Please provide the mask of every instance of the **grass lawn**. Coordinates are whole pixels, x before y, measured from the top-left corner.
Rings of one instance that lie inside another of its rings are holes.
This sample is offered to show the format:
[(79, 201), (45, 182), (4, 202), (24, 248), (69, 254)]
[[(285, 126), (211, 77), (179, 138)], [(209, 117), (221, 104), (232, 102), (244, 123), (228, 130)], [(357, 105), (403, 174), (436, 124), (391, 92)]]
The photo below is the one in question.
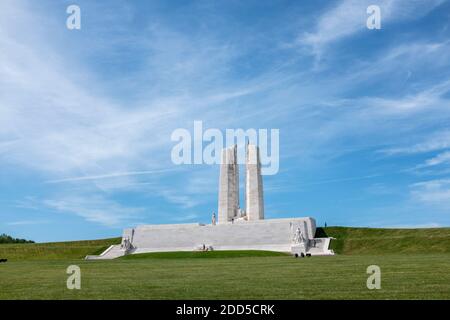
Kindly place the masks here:
[[(288, 256), (245, 256), (229, 258), (227, 256), (201, 259), (190, 257), (167, 258), (149, 255), (145, 258), (133, 259), (119, 259), (111, 261), (52, 260), (18, 261), (0, 265), (0, 299), (450, 299), (450, 254), (412, 254), (410, 255), (382, 255), (370, 256), (344, 255), (298, 259)], [(81, 290), (67, 290), (65, 269), (73, 263), (81, 267)], [(366, 285), (366, 267), (373, 264), (379, 265), (381, 269), (381, 290), (367, 290)]]
[(119, 244), (122, 238), (112, 238), (108, 239), (77, 241), (64, 242), (44, 243), (22, 244), (0, 244), (0, 258), (6, 258), (10, 261), (37, 260), (50, 260), (61, 259), (65, 260), (70, 259), (82, 259), (87, 255), (91, 254), (96, 255), (101, 253), (113, 244)]
[[(339, 254), (334, 256), (297, 259), (282, 253), (263, 251), (230, 251), (157, 253), (133, 255), (107, 261), (84, 261), (84, 255), (99, 254), (109, 246), (120, 242), (119, 238), (87, 241), (35, 244), (0, 244), (0, 258), (8, 258), (8, 263), (0, 263), (0, 299), (450, 299), (450, 228), (422, 229), (378, 229), (331, 227), (318, 230), (317, 236), (331, 236), (338, 239), (332, 241), (332, 248)], [(66, 286), (66, 268), (73, 263), (81, 268), (81, 290), (68, 290)], [(381, 290), (369, 290), (366, 286), (368, 265), (378, 265), (381, 269)]]

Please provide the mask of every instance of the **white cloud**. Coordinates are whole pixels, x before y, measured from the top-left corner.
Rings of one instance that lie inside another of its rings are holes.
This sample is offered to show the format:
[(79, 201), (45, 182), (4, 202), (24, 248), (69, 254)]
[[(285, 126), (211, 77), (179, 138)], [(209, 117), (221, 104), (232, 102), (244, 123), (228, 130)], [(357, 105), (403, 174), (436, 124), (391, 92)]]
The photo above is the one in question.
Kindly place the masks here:
[[(12, 164), (27, 167), (49, 176), (49, 180), (63, 182), (68, 175), (67, 181), (98, 179), (123, 172), (148, 171), (158, 171), (170, 167), (170, 133), (175, 129), (184, 126), (195, 118), (219, 120), (224, 125), (233, 121), (233, 117), (226, 117), (226, 108), (217, 109), (213, 107), (230, 99), (241, 97), (262, 89), (257, 83), (247, 87), (218, 85), (227, 69), (227, 63), (234, 55), (233, 49), (223, 45), (215, 39), (205, 36), (192, 39), (188, 35), (173, 31), (160, 25), (155, 25), (145, 30), (142, 39), (136, 39), (146, 52), (147, 59), (139, 72), (133, 74), (136, 92), (147, 92), (139, 99), (124, 103), (110, 99), (97, 75), (77, 60), (71, 61), (64, 43), (46, 40), (58, 31), (47, 29), (39, 23), (38, 13), (34, 16), (24, 2), (2, 2), (0, 13), (1, 48), (0, 61), (0, 159)], [(4, 17), (7, 13), (16, 16), (15, 20)]]
[(366, 9), (370, 2), (355, 0), (345, 0), (347, 1), (342, 1), (336, 6), (322, 14), (318, 21), (314, 32), (306, 33), (299, 38), (299, 43), (302, 44), (311, 46), (314, 53), (319, 55), (322, 53), (323, 47), (329, 43), (350, 35), (355, 33), (355, 32), (364, 30), (367, 18)]
[(137, 171), (123, 172), (119, 172), (106, 174), (87, 176), (75, 177), (52, 180), (46, 181), (46, 183), (53, 183), (70, 182), (83, 181), (96, 180), (123, 177), (133, 176), (148, 175), (154, 175), (174, 171), (177, 169), (162, 169), (158, 170)]
[[(120, 40), (139, 47), (139, 66), (135, 72), (127, 72), (107, 80), (82, 60), (70, 55), (67, 42), (78, 41), (65, 35), (62, 43), (59, 33), (41, 22), (54, 19), (27, 8), (25, 2), (0, 1), (0, 152), (1, 163), (29, 171), (45, 181), (60, 184), (44, 187), (59, 189), (65, 194), (47, 202), (52, 208), (72, 213), (105, 225), (122, 221), (135, 212), (103, 198), (90, 198), (83, 202), (85, 191), (111, 193), (132, 188), (142, 188), (183, 209), (195, 207), (217, 190), (217, 177), (210, 169), (202, 178), (191, 172), (183, 172), (179, 188), (165, 168), (170, 167), (170, 132), (175, 128), (191, 126), (193, 119), (202, 119), (211, 126), (232, 128), (267, 124), (285, 127), (283, 158), (289, 151), (296, 160), (283, 168), (288, 171), (300, 163), (304, 168), (305, 162), (300, 157), (309, 154), (315, 163), (324, 153), (334, 158), (350, 149), (358, 149), (357, 138), (362, 145), (397, 141), (397, 134), (387, 126), (397, 116), (427, 110), (446, 116), (446, 101), (438, 87), (421, 86), (424, 90), (406, 95), (345, 99), (345, 91), (382, 73), (388, 74), (407, 62), (412, 65), (416, 60), (434, 62), (445, 58), (449, 43), (401, 44), (373, 63), (369, 60), (366, 65), (355, 63), (343, 74), (320, 79), (305, 71), (299, 72), (288, 63), (282, 67), (275, 65), (262, 66), (259, 76), (246, 75), (237, 80), (227, 74), (235, 72), (232, 62), (246, 48), (217, 36), (214, 32), (178, 32), (161, 23), (152, 21), (150, 28), (142, 28), (142, 35), (124, 39), (111, 38), (105, 27), (102, 36), (79, 42), (79, 53), (106, 54), (109, 68), (116, 68), (115, 63), (123, 57), (116, 46)], [(359, 1), (344, 1), (321, 16), (315, 30), (301, 38), (302, 44), (312, 46), (318, 51), (335, 42), (365, 29), (366, 11)], [(406, 6), (401, 10), (392, 2), (396, 13), (412, 18), (409, 8), (421, 7), (416, 1), (399, 2)], [(114, 100), (115, 90), (121, 90), (123, 85), (128, 86), (130, 97)], [(421, 16), (440, 1), (426, 3), (426, 10), (419, 10)], [(104, 26), (109, 26), (118, 17), (112, 17)], [(447, 142), (439, 144), (450, 146), (450, 133)], [(362, 175), (362, 180), (375, 177)], [(122, 36), (131, 30), (121, 30)]]
[(424, 165), (425, 166), (434, 166), (450, 162), (450, 151), (449, 151), (438, 154), (437, 156), (427, 160), (426, 161)]
[(195, 214), (187, 214), (182, 216), (172, 217), (173, 222), (174, 221), (181, 222), (187, 221), (194, 220), (199, 218), (199, 215)]
[(85, 196), (68, 196), (60, 198), (44, 200), (43, 204), (50, 208), (61, 212), (65, 212), (77, 215), (91, 222), (98, 223), (107, 227), (122, 226), (131, 220), (137, 219), (144, 209), (140, 208), (135, 208), (125, 207), (113, 201), (108, 200), (100, 196)]
[(434, 205), (444, 209), (448, 211), (450, 208), (450, 179), (436, 179), (438, 180), (433, 180), (416, 183), (411, 186), (411, 195), (414, 200), (425, 204)]
[(163, 189), (161, 187), (157, 188), (156, 189), (157, 194), (161, 196), (166, 200), (173, 204), (185, 209), (191, 208), (197, 206), (200, 202), (197, 197), (188, 194), (184, 194), (180, 192), (175, 188), (169, 188)]
[[(65, 27), (53, 29), (42, 23), (42, 17), (25, 2), (2, 1), (0, 5), (0, 132), (0, 159), (4, 165), (23, 168), (39, 175), (49, 182), (89, 182), (103, 190), (136, 184), (138, 176), (169, 173), (180, 168), (173, 168), (170, 159), (170, 133), (175, 129), (184, 126), (199, 115), (205, 120), (218, 117), (223, 124), (233, 119), (222, 117), (226, 110), (212, 110), (216, 104), (254, 92), (260, 87), (243, 88), (228, 86), (214, 87), (215, 80), (219, 79), (232, 52), (204, 36), (196, 40), (198, 45), (194, 45), (188, 35), (157, 26), (150, 30), (150, 42), (145, 31), (142, 39), (134, 39), (147, 50), (149, 58), (138, 73), (134, 74), (135, 92), (148, 91), (141, 99), (131, 100), (126, 104), (110, 99), (96, 73), (76, 59), (72, 60), (65, 43), (59, 42), (59, 36)], [(180, 190), (175, 194), (163, 193), (166, 199), (185, 206), (194, 206), (195, 201), (186, 196)], [(64, 41), (72, 38), (66, 34)], [(51, 17), (46, 21), (53, 21), (56, 17)]]
[(422, 141), (416, 144), (409, 146), (390, 148), (381, 150), (381, 152), (385, 153), (389, 155), (404, 154), (412, 154), (425, 153), (450, 148), (450, 131), (446, 130), (436, 132), (432, 134), (428, 137)]
[(33, 225), (46, 224), (50, 222), (51, 221), (45, 220), (18, 220), (20, 221), (15, 221), (7, 222), (4, 224), (11, 226), (16, 226), (29, 225)]
[(394, 1), (388, 0), (380, 0), (376, 1), (370, 0), (342, 0), (339, 3), (323, 13), (318, 20), (314, 31), (304, 33), (299, 37), (298, 42), (301, 45), (310, 46), (314, 54), (320, 57), (326, 47), (330, 44), (334, 42), (366, 30), (366, 21), (368, 17), (366, 10), (369, 5), (378, 5), (381, 10), (382, 29), (386, 23), (396, 22), (396, 23), (411, 19), (417, 19), (423, 16), (446, 0), (435, 0), (426, 2), (406, 0), (398, 0)]
[[(23, 24), (8, 20), (0, 22), (1, 35), (0, 42), (1, 49), (0, 56), (0, 138), (5, 137), (14, 142), (6, 145), (8, 152), (4, 159), (38, 170), (44, 170), (51, 174), (100, 171), (99, 168), (107, 171), (128, 169), (128, 165), (138, 164), (144, 149), (150, 151), (162, 143), (158, 134), (167, 118), (174, 117), (174, 105), (155, 105), (150, 108), (126, 110), (119, 105), (100, 95), (93, 94), (98, 86), (92, 80), (88, 83), (82, 82), (78, 79), (92, 79), (92, 75), (86, 72), (75, 63), (64, 61), (64, 49), (51, 47), (39, 31), (33, 33), (37, 39), (29, 39), (27, 32), (37, 24), (34, 18), (23, 8), (17, 14), (20, 22), (24, 20), (29, 23)], [(152, 136), (151, 141), (142, 138)], [(11, 10), (18, 8), (11, 4)], [(115, 158), (114, 164), (109, 160)], [(3, 20), (4, 12), (0, 19)], [(71, 64), (70, 69), (65, 69)]]

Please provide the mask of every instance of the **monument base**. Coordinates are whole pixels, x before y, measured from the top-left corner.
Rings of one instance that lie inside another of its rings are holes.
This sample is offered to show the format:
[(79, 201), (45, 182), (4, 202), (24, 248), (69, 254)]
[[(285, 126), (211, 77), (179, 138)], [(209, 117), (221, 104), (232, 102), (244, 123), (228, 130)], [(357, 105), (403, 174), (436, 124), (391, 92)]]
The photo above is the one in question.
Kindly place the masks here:
[[(328, 248), (329, 242), (314, 237), (316, 229), (315, 220), (309, 217), (300, 218), (271, 219), (251, 221), (237, 221), (217, 225), (189, 224), (143, 225), (130, 229), (125, 229), (123, 233), (123, 242), (132, 244), (125, 254), (134, 254), (152, 252), (191, 251), (196, 251), (206, 248), (210, 250), (263, 250), (283, 252), (292, 252), (294, 234), (299, 228), (307, 242), (304, 252), (313, 255), (326, 255), (333, 254)], [(102, 259), (109, 259), (107, 253)], [(115, 251), (119, 252), (117, 247)]]

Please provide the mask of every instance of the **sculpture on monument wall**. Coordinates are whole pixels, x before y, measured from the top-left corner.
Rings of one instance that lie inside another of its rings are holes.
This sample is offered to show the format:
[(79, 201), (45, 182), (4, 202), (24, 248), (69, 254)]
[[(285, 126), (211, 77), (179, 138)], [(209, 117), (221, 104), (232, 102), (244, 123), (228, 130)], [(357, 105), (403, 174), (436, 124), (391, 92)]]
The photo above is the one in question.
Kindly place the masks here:
[(133, 248), (132, 244), (129, 238), (130, 237), (125, 237), (127, 238), (124, 238), (121, 245), (121, 249), (123, 249), (127, 252)]
[(295, 232), (294, 234), (293, 241), (294, 244), (305, 244), (306, 242), (306, 240), (301, 231), (299, 227), (298, 227)]

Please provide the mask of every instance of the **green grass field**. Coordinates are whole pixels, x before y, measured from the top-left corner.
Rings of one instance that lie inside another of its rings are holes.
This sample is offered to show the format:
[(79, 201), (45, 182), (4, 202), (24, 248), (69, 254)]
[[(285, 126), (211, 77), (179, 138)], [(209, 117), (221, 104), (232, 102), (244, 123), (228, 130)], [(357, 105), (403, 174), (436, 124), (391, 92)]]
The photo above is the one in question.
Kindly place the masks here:
[(410, 254), (433, 253), (450, 253), (450, 228), (405, 229), (347, 228), (349, 227), (332, 227), (324, 229), (318, 228), (318, 233), (336, 238), (331, 245), (335, 252), (341, 254), (361, 255), (368, 254)]
[(48, 260), (53, 260), (82, 259), (87, 255), (91, 254), (96, 255), (101, 253), (113, 244), (119, 244), (122, 238), (113, 238), (109, 239), (65, 242), (45, 243), (23, 244), (0, 244), (0, 258), (6, 258), (11, 261)]
[[(331, 243), (338, 255), (334, 256), (297, 259), (285, 254), (263, 251), (234, 251), (157, 253), (129, 256), (110, 261), (82, 261), (85, 255), (98, 253), (112, 243), (117, 243), (119, 239), (43, 244), (0, 245), (0, 258), (8, 258), (9, 262), (0, 264), (0, 299), (450, 299), (450, 228), (428, 229), (373, 229), (332, 227), (317, 231), (338, 238)], [(66, 285), (66, 268), (73, 263), (81, 268), (81, 290), (67, 290)], [(381, 267), (381, 290), (368, 290), (366, 286), (366, 267), (374, 264)]]

